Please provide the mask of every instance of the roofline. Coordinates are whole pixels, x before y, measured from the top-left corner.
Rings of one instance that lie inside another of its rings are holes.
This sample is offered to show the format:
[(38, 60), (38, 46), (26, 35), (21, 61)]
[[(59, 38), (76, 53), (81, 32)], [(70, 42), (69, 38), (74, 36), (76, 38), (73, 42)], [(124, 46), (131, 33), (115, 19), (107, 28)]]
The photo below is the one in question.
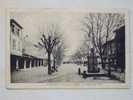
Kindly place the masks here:
[(112, 32), (116, 32), (120, 29), (126, 26), (124, 25), (121, 26), (117, 29)]
[(115, 37), (114, 39), (110, 40), (103, 44), (103, 46), (104, 46), (115, 41)]
[(13, 22), (14, 23), (22, 29), (24, 28), (19, 24), (18, 23), (18, 22), (13, 19), (10, 19), (11, 24)]
[(23, 56), (28, 56), (33, 58), (42, 59), (47, 59), (42, 57), (37, 57), (29, 54), (27, 53), (23, 53)]

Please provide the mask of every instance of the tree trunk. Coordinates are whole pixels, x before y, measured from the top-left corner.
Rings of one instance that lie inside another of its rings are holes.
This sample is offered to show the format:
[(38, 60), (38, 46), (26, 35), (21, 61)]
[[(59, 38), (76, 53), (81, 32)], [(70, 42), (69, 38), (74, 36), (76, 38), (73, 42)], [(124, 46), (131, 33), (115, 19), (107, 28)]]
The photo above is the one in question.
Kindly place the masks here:
[(108, 75), (110, 78), (111, 76), (111, 68), (109, 64)]
[(48, 52), (48, 75), (51, 75), (51, 53)]
[(55, 58), (54, 56), (53, 63), (53, 70), (55, 71), (56, 70), (55, 65)]
[(108, 76), (111, 77), (111, 65), (110, 60), (109, 58), (108, 67)]
[(103, 60), (103, 58), (104, 57), (100, 56), (101, 60), (101, 64), (103, 69), (105, 69), (105, 64)]
[(87, 70), (89, 73), (90, 69), (89, 58), (89, 54), (87, 57), (87, 62), (88, 68)]

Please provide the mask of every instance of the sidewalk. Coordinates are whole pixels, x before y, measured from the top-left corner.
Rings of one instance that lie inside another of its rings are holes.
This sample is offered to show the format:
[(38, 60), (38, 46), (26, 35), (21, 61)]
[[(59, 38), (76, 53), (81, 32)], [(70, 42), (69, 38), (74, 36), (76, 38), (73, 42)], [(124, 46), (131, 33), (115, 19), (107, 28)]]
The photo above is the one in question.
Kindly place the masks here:
[(37, 83), (41, 81), (43, 81), (54, 78), (59, 74), (56, 72), (51, 75), (48, 75), (48, 67), (40, 66), (42, 67), (35, 67), (30, 69), (22, 70), (24, 69), (17, 71), (13, 72), (11, 76), (12, 82), (19, 83), (31, 83), (29, 82), (33, 83)]
[(125, 73), (113, 72), (111, 72), (112, 76), (116, 76), (114, 77), (122, 82), (126, 81), (125, 80)]

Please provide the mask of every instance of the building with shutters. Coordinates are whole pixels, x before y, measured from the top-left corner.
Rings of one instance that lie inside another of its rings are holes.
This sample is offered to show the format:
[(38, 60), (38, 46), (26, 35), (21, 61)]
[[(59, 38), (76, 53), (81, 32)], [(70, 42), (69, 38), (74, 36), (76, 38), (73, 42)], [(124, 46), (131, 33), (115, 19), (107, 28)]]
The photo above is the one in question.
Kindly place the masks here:
[[(37, 52), (37, 54), (36, 55), (31, 52), (31, 51), (35, 51), (35, 49), (33, 45), (34, 44), (32, 44), (27, 41), (23, 41), (26, 40), (22, 37), (24, 36), (23, 32), (23, 28), (18, 22), (13, 19), (10, 19), (10, 44), (11, 42), (10, 47), (11, 53), (10, 58), (11, 72), (17, 70), (30, 68), (35, 67), (37, 67), (42, 66), (47, 64), (45, 63), (47, 63), (45, 58), (40, 56), (42, 54), (38, 54), (42, 52)], [(25, 45), (26, 43), (26, 47)]]

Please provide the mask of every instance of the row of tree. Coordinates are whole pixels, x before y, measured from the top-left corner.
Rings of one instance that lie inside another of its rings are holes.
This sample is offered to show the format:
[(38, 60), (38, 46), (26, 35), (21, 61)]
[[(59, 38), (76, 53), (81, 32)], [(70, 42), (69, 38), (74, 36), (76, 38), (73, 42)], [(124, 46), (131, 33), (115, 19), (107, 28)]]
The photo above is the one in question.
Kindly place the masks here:
[[(73, 57), (73, 59), (76, 59), (80, 58), (81, 59), (84, 55), (85, 57), (89, 56), (89, 52), (92, 47), (96, 52), (100, 58), (101, 64), (103, 69), (104, 67), (104, 52), (106, 48), (107, 47), (103, 47), (103, 44), (105, 44), (115, 36), (113, 35), (115, 35), (113, 31), (118, 28), (123, 24), (125, 24), (124, 20), (124, 16), (123, 14), (115, 13), (90, 13), (86, 15), (85, 16), (81, 22), (81, 26), (82, 26), (81, 30), (85, 33), (85, 38), (83, 46), (81, 46), (81, 47)], [(54, 68), (54, 70), (58, 69), (55, 67), (60, 65), (62, 60), (64, 56), (64, 50), (65, 48), (63, 38), (61, 34), (60, 33), (58, 28), (54, 26), (50, 27), (52, 28), (48, 27), (48, 31), (43, 30), (41, 33), (42, 35), (40, 40), (36, 46), (36, 47), (45, 49), (46, 53), (47, 53), (48, 63), (48, 74), (52, 74)], [(53, 56), (53, 67), (51, 64), (51, 56)]]
[(115, 13), (90, 13), (86, 15), (81, 22), (82, 26), (81, 30), (85, 33), (85, 37), (82, 47), (81, 45), (81, 49), (78, 50), (73, 57), (75, 57), (75, 59), (79, 58), (80, 59), (82, 55), (80, 54), (85, 54), (87, 55), (83, 57), (85, 57), (89, 56), (89, 52), (92, 47), (95, 51), (95, 53), (99, 56), (101, 63), (103, 69), (104, 67), (104, 53), (105, 49), (108, 49), (104, 46), (103, 48), (103, 44), (106, 44), (109, 40), (113, 39), (115, 35), (114, 30), (118, 29), (121, 26), (125, 24), (124, 15), (125, 14)]

